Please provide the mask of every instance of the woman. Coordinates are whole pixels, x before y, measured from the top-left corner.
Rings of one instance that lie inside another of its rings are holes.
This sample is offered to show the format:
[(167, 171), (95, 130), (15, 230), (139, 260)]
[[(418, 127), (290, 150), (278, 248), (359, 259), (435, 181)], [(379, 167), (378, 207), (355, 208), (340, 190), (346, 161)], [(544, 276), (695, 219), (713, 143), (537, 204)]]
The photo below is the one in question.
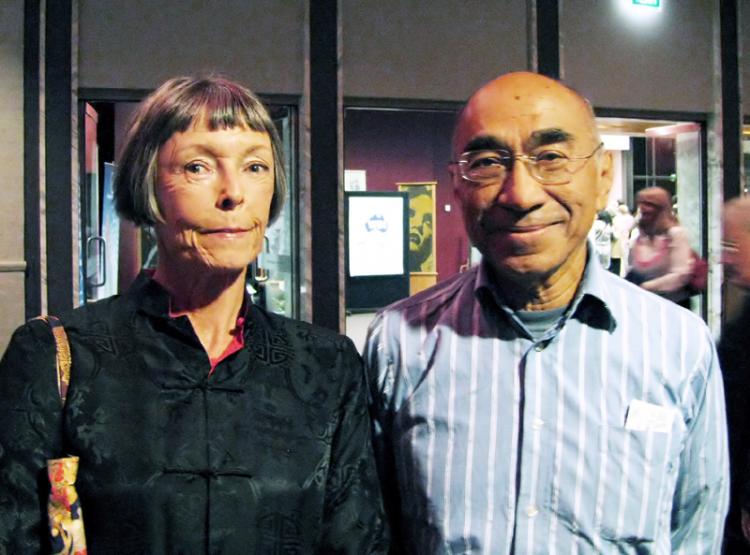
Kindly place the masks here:
[(212, 77), (171, 79), (149, 96), (134, 117), (125, 145), (115, 187), (118, 212), (137, 224), (154, 227), (158, 241), (158, 264), (153, 274), (142, 273), (126, 294), (86, 306), (60, 316), (72, 346), (72, 377), (66, 405), (61, 412), (55, 380), (55, 347), (47, 324), (34, 320), (17, 330), (0, 365), (0, 552), (21, 553), (44, 550), (46, 527), (44, 475), (46, 460), (63, 452), (81, 457), (77, 484), (90, 552), (145, 553), (302, 553), (325, 552), (368, 553), (386, 550), (384, 519), (371, 448), (361, 361), (350, 341), (329, 331), (271, 314), (252, 305), (245, 288), (247, 268), (262, 249), (265, 227), (280, 213), (285, 191), (279, 140), (265, 108), (251, 92), (228, 80)]
[(680, 225), (672, 209), (670, 192), (660, 187), (648, 187), (637, 194), (636, 201), (639, 213), (638, 233), (630, 249), (629, 271), (626, 278), (644, 288), (689, 308), (689, 294), (687, 286), (691, 276), (693, 261), (687, 232)]

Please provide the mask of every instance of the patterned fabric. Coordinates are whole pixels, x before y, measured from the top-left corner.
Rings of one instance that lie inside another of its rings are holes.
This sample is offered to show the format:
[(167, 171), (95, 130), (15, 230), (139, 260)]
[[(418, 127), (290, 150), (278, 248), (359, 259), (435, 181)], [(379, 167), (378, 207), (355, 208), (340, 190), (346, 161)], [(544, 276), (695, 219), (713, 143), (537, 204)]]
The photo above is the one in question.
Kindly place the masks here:
[(0, 553), (37, 553), (45, 550), (46, 516), (38, 484), (48, 458), (64, 451), (81, 457), (76, 489), (85, 512), (88, 549), (93, 553), (216, 553), (239, 554), (375, 553), (387, 551), (387, 533), (372, 452), (365, 383), (360, 359), (351, 341), (330, 331), (267, 313), (253, 305), (244, 324), (244, 348), (221, 361), (209, 377), (209, 360), (186, 317), (170, 319), (168, 295), (157, 283), (142, 275), (126, 295), (91, 304), (60, 317), (70, 341), (74, 369), (65, 410), (62, 415), (53, 374), (55, 351), (47, 325), (33, 320), (16, 331), (0, 364), (0, 522)]
[[(705, 324), (693, 314), (589, 263), (575, 300), (555, 325), (535, 341), (523, 324), (501, 301), (483, 265), (382, 311), (371, 326), (365, 353), (374, 419), (376, 451), (395, 543), (407, 553), (540, 553), (681, 553), (690, 555), (719, 552), (728, 491), (725, 419), (721, 378), (713, 343)], [(636, 427), (636, 412), (645, 419)]]
[(47, 471), (51, 489), (47, 507), (49, 524), (51, 536), (51, 552), (56, 555), (60, 554), (69, 555), (86, 555), (87, 552), (82, 513), (79, 499), (75, 487), (79, 461), (79, 457), (66, 457), (59, 459), (50, 459), (47, 463)]
[[(50, 532), (51, 552), (56, 555), (85, 555), (87, 551), (82, 512), (77, 492), (75, 488), (79, 458), (74, 456), (47, 460), (47, 472), (50, 485), (50, 493), (47, 506), (49, 528)], [(64, 328), (58, 318), (51, 316), (38, 317), (49, 325), (53, 334), (56, 352), (56, 374), (58, 394), (63, 410), (66, 402), (70, 379), (72, 362), (69, 343)]]

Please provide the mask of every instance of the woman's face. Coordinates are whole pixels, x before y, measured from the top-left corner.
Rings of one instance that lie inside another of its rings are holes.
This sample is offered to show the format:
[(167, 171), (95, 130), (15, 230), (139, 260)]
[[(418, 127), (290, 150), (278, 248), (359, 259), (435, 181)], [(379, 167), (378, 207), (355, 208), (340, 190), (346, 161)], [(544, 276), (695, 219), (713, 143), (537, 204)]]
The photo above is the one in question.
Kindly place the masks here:
[(274, 162), (270, 137), (266, 133), (254, 131), (242, 126), (226, 129), (210, 130), (203, 118), (198, 118), (188, 130), (173, 135), (159, 150), (156, 195), (165, 222), (155, 225), (159, 244), (160, 264), (172, 264), (179, 268), (186, 264), (219, 271), (242, 271), (256, 258), (263, 246), (263, 239), (274, 189)]

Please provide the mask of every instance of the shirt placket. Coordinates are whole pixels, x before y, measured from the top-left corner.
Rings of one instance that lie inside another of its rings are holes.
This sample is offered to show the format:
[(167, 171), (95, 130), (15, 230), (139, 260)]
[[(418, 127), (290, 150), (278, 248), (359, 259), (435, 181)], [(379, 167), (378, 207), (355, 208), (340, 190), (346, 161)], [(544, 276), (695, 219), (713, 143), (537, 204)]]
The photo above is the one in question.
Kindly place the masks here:
[(554, 457), (552, 435), (553, 404), (555, 386), (554, 375), (549, 369), (552, 362), (551, 338), (546, 337), (530, 344), (523, 356), (518, 370), (522, 378), (521, 388), (523, 395), (520, 418), (521, 426), (518, 448), (517, 488), (515, 515), (514, 553), (535, 553), (544, 548), (545, 543), (540, 540), (546, 537), (549, 526), (549, 517), (546, 506)]

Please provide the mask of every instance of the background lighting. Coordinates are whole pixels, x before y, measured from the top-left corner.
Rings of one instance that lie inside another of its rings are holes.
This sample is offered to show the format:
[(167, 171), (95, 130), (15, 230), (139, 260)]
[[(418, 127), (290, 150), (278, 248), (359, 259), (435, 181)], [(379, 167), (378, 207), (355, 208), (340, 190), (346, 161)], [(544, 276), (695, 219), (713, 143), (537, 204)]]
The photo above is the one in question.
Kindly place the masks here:
[(662, 19), (663, 13), (666, 9), (665, 4), (667, 0), (619, 0), (616, 4), (621, 15), (635, 23), (640, 27), (645, 24), (651, 26)]

